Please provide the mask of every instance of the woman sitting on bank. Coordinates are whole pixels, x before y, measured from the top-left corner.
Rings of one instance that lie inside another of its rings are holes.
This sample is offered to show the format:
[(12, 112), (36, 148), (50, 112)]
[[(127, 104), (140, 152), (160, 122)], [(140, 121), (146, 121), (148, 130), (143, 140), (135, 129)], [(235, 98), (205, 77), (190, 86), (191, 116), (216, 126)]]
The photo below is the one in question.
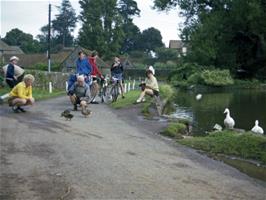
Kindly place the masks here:
[(151, 65), (146, 71), (146, 77), (145, 82), (141, 84), (141, 89), (142, 91), (139, 98), (135, 101), (138, 103), (146, 101), (145, 100), (144, 96), (147, 94), (147, 95), (152, 96), (159, 96), (159, 88), (157, 80), (154, 75), (155, 73), (155, 71), (153, 67)]

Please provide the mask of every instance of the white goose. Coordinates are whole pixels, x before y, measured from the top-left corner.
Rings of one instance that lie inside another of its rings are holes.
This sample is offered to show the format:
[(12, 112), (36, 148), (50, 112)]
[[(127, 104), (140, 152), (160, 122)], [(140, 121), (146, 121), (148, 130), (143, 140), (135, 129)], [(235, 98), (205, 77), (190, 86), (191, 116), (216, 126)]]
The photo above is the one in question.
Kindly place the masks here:
[(224, 123), (225, 127), (229, 129), (233, 129), (235, 124), (235, 123), (234, 119), (230, 116), (230, 112), (228, 108), (226, 108), (224, 112), (225, 114), (226, 112), (226, 118), (224, 119)]
[(259, 121), (257, 120), (255, 121), (255, 125), (251, 130), (251, 131), (257, 134), (264, 134), (264, 133), (263, 129), (259, 126)]

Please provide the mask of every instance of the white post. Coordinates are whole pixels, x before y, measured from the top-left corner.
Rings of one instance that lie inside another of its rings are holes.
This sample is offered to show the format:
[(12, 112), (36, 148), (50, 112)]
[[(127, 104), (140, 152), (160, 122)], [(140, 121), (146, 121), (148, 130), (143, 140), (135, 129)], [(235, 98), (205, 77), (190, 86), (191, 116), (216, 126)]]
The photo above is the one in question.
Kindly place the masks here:
[(135, 83), (136, 83), (134, 78), (133, 82), (132, 89), (135, 90)]
[(52, 82), (49, 82), (49, 93), (52, 93)]
[(124, 93), (127, 93), (127, 83), (125, 83), (124, 86)]
[(129, 81), (128, 86), (128, 92), (131, 90), (130, 85), (131, 87), (131, 83)]
[(66, 80), (65, 85), (66, 92), (68, 92), (68, 82)]

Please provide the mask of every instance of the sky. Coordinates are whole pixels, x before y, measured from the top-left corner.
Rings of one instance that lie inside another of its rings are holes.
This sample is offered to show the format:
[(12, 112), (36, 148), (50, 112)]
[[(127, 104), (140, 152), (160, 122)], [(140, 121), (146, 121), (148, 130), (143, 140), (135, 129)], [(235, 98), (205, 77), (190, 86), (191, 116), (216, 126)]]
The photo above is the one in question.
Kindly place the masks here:
[[(6, 33), (7, 32), (14, 28), (17, 28), (23, 31), (23, 32), (32, 34), (34, 37), (42, 32), (39, 31), (41, 27), (48, 23), (48, 5), (50, 1), (52, 8), (52, 19), (54, 19), (54, 15), (58, 13), (56, 6), (58, 6), (61, 4), (61, 0), (0, 0), (0, 4), (1, 12), (0, 17), (1, 25), (0, 27), (1, 37), (5, 37)], [(150, 27), (153, 27), (160, 30), (164, 42), (166, 46), (169, 46), (169, 40), (179, 39), (178, 34), (179, 34), (178, 30), (182, 23), (183, 19), (179, 16), (177, 8), (171, 10), (167, 12), (163, 11), (159, 12), (151, 8), (153, 4), (153, 0), (135, 0), (138, 4), (138, 8), (141, 10), (140, 17), (135, 17), (133, 21), (140, 29), (142, 31)], [(78, 0), (70, 0), (71, 3), (76, 12), (76, 13), (80, 13), (81, 9), (79, 5)], [(78, 23), (74, 33), (76, 37), (82, 24)]]

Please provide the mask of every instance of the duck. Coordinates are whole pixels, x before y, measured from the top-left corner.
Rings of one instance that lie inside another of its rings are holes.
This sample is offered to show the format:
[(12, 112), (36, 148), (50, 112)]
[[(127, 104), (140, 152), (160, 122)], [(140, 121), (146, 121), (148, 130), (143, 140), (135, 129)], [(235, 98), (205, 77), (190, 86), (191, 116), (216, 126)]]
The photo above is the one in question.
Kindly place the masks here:
[(68, 114), (70, 114), (70, 111), (69, 110), (65, 110), (61, 113), (61, 117), (63, 117)]
[(64, 115), (65, 119), (71, 121), (71, 119), (75, 116), (73, 114), (69, 113)]
[(255, 120), (255, 126), (250, 130), (254, 133), (259, 134), (264, 134), (264, 129), (263, 131), (262, 127), (259, 126), (259, 121), (257, 120)]
[(228, 108), (226, 108), (224, 112), (225, 114), (226, 112), (226, 118), (224, 119), (224, 123), (225, 127), (229, 129), (233, 129), (235, 124), (235, 123), (234, 119), (230, 116), (230, 112)]
[(87, 117), (93, 112), (91, 110), (84, 108), (81, 110), (81, 113), (86, 117)]

